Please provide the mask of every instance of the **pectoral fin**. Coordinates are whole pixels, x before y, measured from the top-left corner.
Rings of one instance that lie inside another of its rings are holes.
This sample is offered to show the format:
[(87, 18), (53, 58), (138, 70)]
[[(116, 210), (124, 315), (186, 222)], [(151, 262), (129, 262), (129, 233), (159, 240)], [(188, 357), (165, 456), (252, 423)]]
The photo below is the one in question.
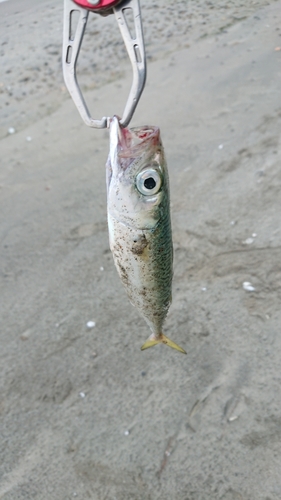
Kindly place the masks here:
[(143, 345), (140, 350), (144, 350), (157, 344), (161, 343), (165, 344), (174, 349), (182, 353), (187, 354), (185, 350), (179, 346), (163, 334), (162, 334), (157, 337), (153, 334), (152, 334)]

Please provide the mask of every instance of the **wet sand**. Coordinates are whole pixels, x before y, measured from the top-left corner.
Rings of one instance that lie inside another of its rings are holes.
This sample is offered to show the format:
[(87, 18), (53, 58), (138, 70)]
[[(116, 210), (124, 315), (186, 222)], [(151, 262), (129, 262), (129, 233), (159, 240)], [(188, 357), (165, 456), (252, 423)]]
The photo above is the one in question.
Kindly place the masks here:
[[(280, 386), (281, 332), (281, 237), (280, 214), (281, 201), (280, 138), (281, 112), (281, 1), (171, 1), (141, 2), (148, 57), (148, 82), (131, 125), (153, 124), (160, 127), (170, 173), (174, 251), (173, 302), (164, 328), (167, 335), (186, 349), (186, 357), (162, 345), (141, 353), (140, 348), (148, 335), (146, 324), (130, 304), (120, 282), (109, 251), (106, 216), (105, 162), (108, 150), (108, 131), (88, 129), (83, 123), (64, 86), (61, 69), (62, 3), (12, 0), (0, 4), (1, 48), (0, 113), (1, 161), (0, 174), (1, 245), (0, 430), (0, 499), (189, 500), (281, 500), (281, 393)], [(114, 17), (91, 16), (78, 70), (85, 97), (95, 118), (122, 112), (131, 81), (131, 70)], [(95, 327), (87, 329), (87, 321), (95, 321)]]

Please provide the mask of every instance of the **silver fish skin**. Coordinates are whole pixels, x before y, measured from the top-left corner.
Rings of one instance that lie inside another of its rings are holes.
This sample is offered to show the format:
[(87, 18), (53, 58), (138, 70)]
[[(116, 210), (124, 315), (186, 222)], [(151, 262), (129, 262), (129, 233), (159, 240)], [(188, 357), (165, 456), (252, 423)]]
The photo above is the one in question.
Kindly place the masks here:
[(162, 342), (184, 353), (185, 351), (163, 334), (162, 328), (171, 302), (171, 295), (173, 271), (173, 250), (170, 211), (169, 180), (167, 166), (161, 141), (159, 128), (147, 126), (130, 129), (120, 127), (118, 117), (112, 117), (110, 125), (110, 150), (106, 166), (107, 180), (107, 208), (110, 246), (116, 268), (132, 304), (138, 309), (150, 328), (152, 333), (143, 346), (142, 350)]

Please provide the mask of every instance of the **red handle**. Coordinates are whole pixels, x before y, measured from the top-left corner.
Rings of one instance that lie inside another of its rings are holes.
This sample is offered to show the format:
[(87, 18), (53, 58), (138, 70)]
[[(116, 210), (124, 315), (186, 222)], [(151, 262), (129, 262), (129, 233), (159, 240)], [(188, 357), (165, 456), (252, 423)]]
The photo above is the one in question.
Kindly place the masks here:
[(117, 4), (122, 0), (96, 0), (96, 2), (90, 3), (86, 0), (73, 0), (76, 4), (83, 8), (94, 11), (95, 10), (105, 10), (113, 7)]

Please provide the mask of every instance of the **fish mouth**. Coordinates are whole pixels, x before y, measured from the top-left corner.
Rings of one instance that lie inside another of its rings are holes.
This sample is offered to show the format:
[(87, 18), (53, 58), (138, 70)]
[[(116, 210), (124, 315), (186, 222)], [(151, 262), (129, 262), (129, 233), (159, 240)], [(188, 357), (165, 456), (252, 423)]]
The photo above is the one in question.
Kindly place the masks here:
[(114, 116), (110, 121), (110, 148), (111, 164), (113, 165), (117, 159), (120, 166), (125, 171), (135, 159), (151, 151), (151, 150), (161, 146), (160, 135), (160, 131), (158, 127), (154, 126), (147, 126), (137, 127), (130, 129), (121, 127), (117, 116)]

